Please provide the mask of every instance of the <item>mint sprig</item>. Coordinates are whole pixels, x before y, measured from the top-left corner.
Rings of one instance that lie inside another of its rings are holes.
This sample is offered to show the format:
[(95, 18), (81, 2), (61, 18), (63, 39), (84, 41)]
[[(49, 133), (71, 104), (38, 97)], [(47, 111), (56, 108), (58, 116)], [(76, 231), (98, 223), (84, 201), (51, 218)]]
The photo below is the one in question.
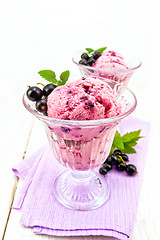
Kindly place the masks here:
[(141, 130), (137, 130), (139, 131), (135, 131), (127, 133), (124, 135), (122, 137), (118, 131), (116, 131), (112, 145), (110, 152), (111, 153), (113, 152), (115, 148), (120, 150), (124, 153), (136, 153), (136, 150), (134, 149), (135, 145), (136, 147), (137, 141), (141, 138), (143, 137), (141, 136), (140, 135)]
[(101, 53), (107, 49), (107, 47), (104, 47), (102, 48), (97, 49), (93, 52), (97, 51)]
[(101, 53), (107, 49), (107, 47), (103, 47), (95, 50), (91, 48), (87, 48), (85, 49), (88, 53), (89, 54), (90, 54), (97, 51)]
[(51, 70), (42, 70), (37, 73), (43, 78), (52, 83), (57, 83), (56, 76), (55, 72), (54, 72)]
[(63, 72), (62, 72), (60, 76), (60, 79), (57, 84), (59, 86), (64, 85), (67, 81), (69, 77), (70, 73), (68, 70)]
[(68, 70), (61, 73), (59, 78), (61, 79), (59, 80), (56, 79), (56, 75), (54, 71), (50, 70), (42, 70), (37, 73), (43, 78), (51, 83), (56, 84), (58, 85), (56, 86), (60, 86), (65, 84), (68, 80), (70, 73), (70, 71)]
[(91, 48), (87, 48), (85, 49), (88, 53), (89, 54), (95, 51), (94, 50), (94, 49)]

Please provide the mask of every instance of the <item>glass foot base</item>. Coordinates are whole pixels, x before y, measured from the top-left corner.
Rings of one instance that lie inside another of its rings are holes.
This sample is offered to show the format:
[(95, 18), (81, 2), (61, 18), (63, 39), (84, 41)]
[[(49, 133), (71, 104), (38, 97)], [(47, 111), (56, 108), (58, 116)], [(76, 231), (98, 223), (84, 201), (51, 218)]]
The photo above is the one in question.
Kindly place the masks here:
[(65, 170), (67, 171), (62, 172), (56, 179), (54, 185), (54, 192), (55, 196), (60, 203), (66, 207), (75, 210), (89, 210), (97, 208), (103, 205), (107, 200), (109, 196), (109, 187), (104, 177), (100, 177), (98, 173), (89, 171), (85, 172), (80, 172)]

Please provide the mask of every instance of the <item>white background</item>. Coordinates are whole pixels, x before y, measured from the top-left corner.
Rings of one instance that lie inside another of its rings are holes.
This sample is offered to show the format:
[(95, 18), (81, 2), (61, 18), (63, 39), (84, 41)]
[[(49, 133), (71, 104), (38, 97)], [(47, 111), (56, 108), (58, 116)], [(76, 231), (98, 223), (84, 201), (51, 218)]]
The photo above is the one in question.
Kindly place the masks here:
[[(122, 53), (127, 51), (131, 54), (137, 55), (142, 61), (142, 67), (134, 74), (129, 83), (129, 87), (133, 90), (137, 97), (138, 103), (137, 107), (133, 115), (150, 122), (151, 126), (150, 149), (145, 172), (144, 188), (149, 199), (148, 206), (152, 211), (153, 216), (159, 220), (160, 213), (158, 212), (160, 199), (157, 186), (159, 181), (160, 162), (159, 146), (160, 130), (159, 111), (160, 79), (159, 75), (160, 63), (160, 42), (159, 25), (160, 21), (159, 4), (159, 0), (108, 0), (83, 0), (79, 1), (73, 0), (13, 0), (0, 0), (0, 77), (1, 89), (0, 93), (1, 133), (0, 139), (2, 148), (0, 154), (3, 159), (0, 163), (1, 172), (4, 172), (8, 164), (12, 165), (11, 160), (12, 156), (12, 152), (18, 151), (21, 134), (25, 128), (25, 118), (29, 119), (29, 114), (25, 112), (21, 102), (22, 96), (28, 85), (42, 81), (38, 75), (38, 71), (44, 69), (53, 69), (58, 75), (63, 71), (69, 69), (72, 74), (79, 73), (72, 62), (72, 58), (76, 51), (83, 51), (87, 46), (95, 49), (106, 46)], [(22, 125), (19, 125), (20, 121), (24, 121)], [(4, 185), (3, 179), (0, 184)], [(14, 135), (17, 140), (13, 140)]]
[[(159, 25), (160, 21), (158, 0), (136, 0), (132, 1), (124, 0), (119, 1), (117, 0), (110, 1), (104, 0), (83, 0), (79, 1), (69, 0), (66, 1), (62, 0), (35, 0), (31, 1), (17, 0), (0, 0), (0, 72), (1, 86), (5, 86), (6, 83), (10, 83), (9, 89), (1, 92), (5, 100), (10, 98), (10, 93), (13, 84), (18, 87), (28, 85), (39, 80), (38, 71), (42, 69), (52, 69), (58, 74), (67, 69), (72, 70), (71, 73), (77, 71), (71, 60), (76, 51), (83, 51), (86, 47), (97, 48), (107, 46), (120, 52), (127, 51), (135, 54), (141, 59), (143, 64), (134, 77), (130, 82), (129, 87), (135, 91), (138, 99), (141, 116), (145, 113), (145, 118), (152, 119), (152, 109), (156, 110), (155, 104), (155, 100), (159, 92), (159, 65), (160, 43)], [(148, 98), (144, 98), (145, 92), (148, 92)], [(1, 101), (2, 107), (4, 106), (4, 101)]]

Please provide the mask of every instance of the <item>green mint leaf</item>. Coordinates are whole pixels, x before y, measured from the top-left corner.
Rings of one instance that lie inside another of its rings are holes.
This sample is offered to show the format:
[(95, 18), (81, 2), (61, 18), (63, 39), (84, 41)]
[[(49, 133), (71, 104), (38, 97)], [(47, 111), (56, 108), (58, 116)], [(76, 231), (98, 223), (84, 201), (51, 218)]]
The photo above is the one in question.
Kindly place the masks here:
[(64, 85), (62, 81), (60, 80), (57, 81), (57, 86), (61, 86)]
[(67, 81), (69, 77), (70, 73), (70, 71), (69, 70), (62, 72), (60, 76), (60, 78), (63, 83), (63, 86)]
[(116, 131), (113, 142), (111, 148), (110, 152), (114, 150), (115, 148), (122, 149), (124, 148), (124, 145), (122, 141), (121, 140), (121, 136), (119, 132), (117, 131)]
[(115, 137), (113, 141), (114, 146), (119, 149), (124, 149), (124, 145), (123, 142), (120, 137)]
[(86, 50), (89, 54), (95, 51), (91, 48), (86, 48)]
[(121, 138), (121, 136), (119, 132), (117, 131), (116, 130), (115, 137), (116, 138), (118, 137)]
[(124, 136), (126, 135), (122, 136), (122, 140), (123, 142), (127, 142), (131, 141), (131, 139), (128, 135)]
[(59, 86), (63, 85), (62, 81), (58, 80), (57, 82), (57, 86)]
[(133, 148), (129, 146), (127, 146), (122, 150), (124, 154), (125, 153), (131, 154), (136, 153), (136, 150)]
[(132, 147), (135, 147), (137, 143), (137, 141), (141, 138), (143, 137), (141, 136), (140, 135), (141, 130), (137, 130), (139, 131), (129, 132), (131, 133), (127, 133), (124, 135), (122, 137), (118, 131), (116, 131), (113, 142), (111, 148), (110, 152), (111, 154), (114, 150), (116, 148), (120, 150), (124, 153), (136, 153), (136, 150)]
[(136, 145), (138, 140), (143, 137), (136, 137), (138, 138), (133, 138), (133, 139), (123, 144), (127, 144), (132, 147)]
[(52, 83), (57, 83), (56, 76), (55, 72), (54, 72), (51, 70), (42, 70), (37, 73), (43, 78)]
[(137, 142), (135, 141), (129, 141), (131, 142), (124, 143), (124, 148), (127, 147), (133, 147), (137, 145)]
[(137, 137), (136, 137), (131, 140), (132, 141), (137, 141), (141, 138), (144, 138), (141, 136)]
[(61, 80), (57, 81), (57, 86), (60, 86), (65, 85), (65, 84), (67, 81), (69, 77), (70, 73), (70, 71), (68, 70), (63, 72), (62, 72), (60, 76), (60, 79)]
[(107, 47), (102, 47), (104, 48), (100, 48), (94, 51), (97, 51), (101, 53), (106, 50)]
[(137, 130), (139, 131), (129, 132), (131, 133), (126, 133), (126, 134), (122, 136), (122, 140), (125, 142), (132, 140), (134, 138), (138, 138), (136, 137), (140, 138), (139, 137), (141, 130)]

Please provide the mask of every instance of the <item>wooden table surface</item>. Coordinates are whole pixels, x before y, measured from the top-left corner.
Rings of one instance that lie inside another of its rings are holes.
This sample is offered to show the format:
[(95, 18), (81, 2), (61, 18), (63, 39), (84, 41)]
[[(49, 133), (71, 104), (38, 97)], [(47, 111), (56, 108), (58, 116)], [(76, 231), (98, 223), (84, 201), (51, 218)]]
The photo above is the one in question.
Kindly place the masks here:
[[(39, 121), (33, 118), (24, 108), (22, 102), (22, 96), (28, 85), (41, 81), (37, 73), (41, 69), (52, 69), (59, 73), (69, 68), (73, 74), (79, 74), (71, 59), (75, 52), (89, 47), (101, 47), (107, 44), (135, 52), (142, 60), (142, 67), (134, 74), (129, 83), (129, 86), (137, 96), (138, 104), (133, 116), (148, 121), (151, 125), (150, 138), (147, 161), (145, 166), (144, 176), (135, 224), (132, 232), (131, 240), (149, 239), (160, 240), (160, 196), (159, 192), (160, 158), (159, 150), (160, 142), (160, 120), (159, 122), (160, 86), (159, 71), (160, 37), (157, 33), (157, 23), (160, 19), (158, 9), (158, 1), (152, 1), (152, 4), (148, 2), (135, 0), (134, 3), (126, 0), (122, 1), (116, 1), (116, 7), (113, 3), (103, 0), (97, 6), (97, 1), (86, 1), (76, 2), (71, 0), (56, 4), (49, 0), (45, 1), (23, 1), (17, 0), (13, 1), (0, 1), (0, 27), (2, 35), (0, 45), (0, 78), (1, 83), (0, 104), (1, 118), (0, 131), (1, 135), (0, 150), (0, 239), (7, 240), (15, 239), (19, 240), (52, 239), (67, 239), (64, 237), (58, 237), (38, 236), (32, 233), (32, 229), (22, 227), (19, 222), (21, 213), (11, 209), (14, 198), (17, 195), (22, 183), (15, 176), (12, 172), (12, 167), (22, 159), (35, 151), (47, 141), (44, 130)], [(90, 16), (84, 19), (83, 12), (85, 8), (89, 13), (97, 11), (95, 27), (91, 25), (90, 29), (84, 28), (85, 20), (90, 21)], [(77, 240), (106, 240), (110, 238), (99, 236), (101, 237), (90, 236), (92, 237), (71, 237), (68, 239)], [(102, 39), (97, 36), (101, 32)]]

